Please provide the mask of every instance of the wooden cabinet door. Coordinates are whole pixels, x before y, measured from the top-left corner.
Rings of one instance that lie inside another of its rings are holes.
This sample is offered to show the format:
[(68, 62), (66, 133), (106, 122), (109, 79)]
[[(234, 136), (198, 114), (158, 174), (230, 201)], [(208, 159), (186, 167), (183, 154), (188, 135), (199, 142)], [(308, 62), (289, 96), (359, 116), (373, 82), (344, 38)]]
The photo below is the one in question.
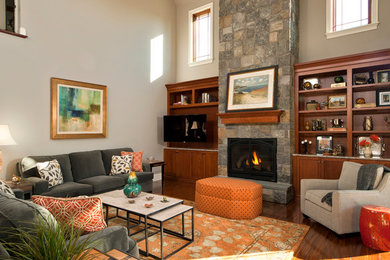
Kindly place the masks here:
[(339, 179), (344, 161), (340, 159), (339, 160), (335, 159), (323, 159), (322, 162), (323, 178), (328, 179)]
[(178, 179), (191, 179), (192, 172), (191, 169), (191, 151), (181, 150), (175, 150), (174, 160), (173, 165), (173, 170), (175, 174)]
[(164, 160), (165, 164), (164, 169), (164, 178), (174, 178), (175, 176), (174, 166), (175, 156), (175, 150), (168, 149), (164, 149)]
[(218, 152), (208, 152), (206, 153), (205, 154), (204, 162), (205, 164), (205, 173), (204, 178), (216, 176), (218, 175)]
[(303, 179), (318, 179), (323, 178), (322, 172), (322, 168), (321, 159), (317, 158), (309, 157), (294, 157), (294, 174), (293, 179), (294, 177), (294, 183), (295, 195), (300, 195), (300, 180)]
[(205, 178), (206, 174), (206, 165), (205, 163), (206, 153), (204, 152), (193, 151), (191, 155), (192, 175), (192, 176), (195, 180)]

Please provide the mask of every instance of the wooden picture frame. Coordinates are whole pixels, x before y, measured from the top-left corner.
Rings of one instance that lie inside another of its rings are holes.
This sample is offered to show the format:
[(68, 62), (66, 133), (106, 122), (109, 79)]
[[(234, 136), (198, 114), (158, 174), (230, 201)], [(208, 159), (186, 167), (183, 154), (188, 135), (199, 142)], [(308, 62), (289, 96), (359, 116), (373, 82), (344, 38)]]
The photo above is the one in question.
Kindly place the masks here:
[(69, 139), (92, 138), (105, 138), (107, 133), (107, 86), (70, 80), (55, 78), (51, 78), (51, 139)]
[(317, 136), (316, 139), (316, 153), (319, 154), (323, 154), (327, 151), (329, 152), (333, 150), (333, 137), (331, 136)]
[(382, 71), (377, 71), (377, 82), (380, 83), (385, 83), (390, 82), (390, 70), (380, 70)]
[(341, 95), (330, 95), (327, 97), (328, 103), (328, 109), (339, 109), (346, 108), (347, 106), (347, 95), (343, 94), (339, 94)]
[(376, 104), (378, 107), (383, 106), (390, 106), (390, 90), (385, 90), (381, 89), (383, 90), (376, 90)]
[(233, 112), (253, 110), (268, 110), (275, 109), (276, 103), (276, 91), (278, 70), (278, 66), (267, 67), (249, 70), (231, 73), (228, 74), (227, 79), (227, 102), (226, 112)]

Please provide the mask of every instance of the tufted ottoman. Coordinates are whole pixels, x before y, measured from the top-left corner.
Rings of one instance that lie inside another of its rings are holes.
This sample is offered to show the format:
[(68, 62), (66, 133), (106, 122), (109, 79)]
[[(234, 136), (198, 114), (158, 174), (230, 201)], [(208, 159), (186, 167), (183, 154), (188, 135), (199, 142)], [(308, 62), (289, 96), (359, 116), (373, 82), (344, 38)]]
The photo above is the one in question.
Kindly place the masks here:
[(252, 219), (258, 216), (262, 213), (262, 185), (250, 181), (221, 177), (212, 177), (199, 180), (196, 183), (195, 200), (196, 206), (199, 211), (231, 219)]

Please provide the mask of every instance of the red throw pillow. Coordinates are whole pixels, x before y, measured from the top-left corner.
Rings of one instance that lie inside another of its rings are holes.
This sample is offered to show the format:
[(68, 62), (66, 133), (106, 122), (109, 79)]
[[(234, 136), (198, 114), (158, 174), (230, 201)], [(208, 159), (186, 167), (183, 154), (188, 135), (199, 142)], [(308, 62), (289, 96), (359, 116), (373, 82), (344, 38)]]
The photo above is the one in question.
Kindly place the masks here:
[(45, 196), (33, 195), (32, 197), (32, 201), (37, 204), (44, 207), (51, 213), (52, 213), (57, 220), (62, 223), (69, 223), (71, 222), (74, 228), (83, 230), (84, 233), (88, 233), (98, 231), (103, 229), (107, 227), (103, 217), (103, 211), (102, 202), (99, 197), (88, 197), (66, 198), (58, 198)]
[(132, 171), (139, 172), (143, 172), (142, 165), (142, 158), (144, 151), (136, 152), (130, 152), (122, 151), (121, 154), (121, 156), (128, 155), (133, 155), (132, 166)]

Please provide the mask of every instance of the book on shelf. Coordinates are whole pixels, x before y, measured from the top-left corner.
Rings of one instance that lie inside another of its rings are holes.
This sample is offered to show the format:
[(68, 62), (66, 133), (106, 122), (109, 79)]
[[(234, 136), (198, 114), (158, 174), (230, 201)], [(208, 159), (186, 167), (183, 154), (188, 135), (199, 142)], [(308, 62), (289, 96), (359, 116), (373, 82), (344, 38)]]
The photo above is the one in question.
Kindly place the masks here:
[(346, 86), (346, 82), (343, 82), (339, 83), (335, 83), (331, 84), (331, 88), (335, 88), (344, 87)]
[(189, 100), (188, 96), (182, 94), (181, 97), (181, 101), (180, 101), (182, 105), (188, 105), (188, 98)]
[(346, 128), (327, 128), (328, 131), (333, 131), (346, 132)]
[(210, 101), (210, 94), (208, 93), (202, 93), (202, 103), (209, 103)]
[(376, 103), (367, 103), (363, 104), (355, 104), (355, 108), (372, 108), (376, 107)]

